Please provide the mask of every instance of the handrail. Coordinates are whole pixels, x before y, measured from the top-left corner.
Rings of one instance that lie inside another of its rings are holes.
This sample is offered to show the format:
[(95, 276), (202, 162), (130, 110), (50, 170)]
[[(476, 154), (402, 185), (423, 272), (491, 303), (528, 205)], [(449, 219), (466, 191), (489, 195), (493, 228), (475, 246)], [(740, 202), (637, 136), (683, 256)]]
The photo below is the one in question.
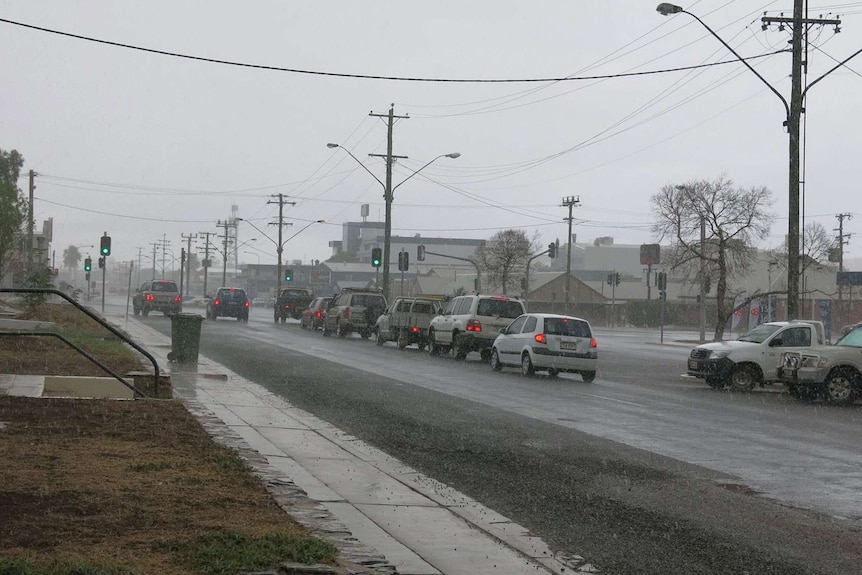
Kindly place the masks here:
[(65, 293), (59, 290), (51, 288), (0, 288), (0, 293), (28, 293), (51, 294), (58, 295), (70, 303), (118, 337), (138, 351), (153, 363), (154, 373), (153, 396), (158, 398), (158, 389), (160, 374), (158, 365), (154, 357), (148, 352), (121, 332), (71, 298)]
[(0, 337), (34, 337), (43, 336), (56, 337), (77, 351), (86, 358), (109, 374), (134, 393), (144, 397), (146, 395), (133, 385), (128, 383), (119, 375), (105, 365), (100, 362), (86, 351), (69, 340), (62, 335), (55, 332), (21, 331), (0, 331)]

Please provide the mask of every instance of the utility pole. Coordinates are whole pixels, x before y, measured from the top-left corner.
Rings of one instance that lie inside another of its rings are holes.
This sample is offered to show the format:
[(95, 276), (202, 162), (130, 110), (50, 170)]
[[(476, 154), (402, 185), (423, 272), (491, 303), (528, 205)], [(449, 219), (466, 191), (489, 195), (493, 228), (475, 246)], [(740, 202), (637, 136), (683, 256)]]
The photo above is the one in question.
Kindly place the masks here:
[(279, 207), (279, 212), (277, 225), (278, 229), (277, 256), (277, 269), (276, 296), (277, 299), (280, 295), (280, 289), (282, 278), (283, 231), (283, 225), (293, 225), (290, 223), (285, 224), (283, 220), (283, 209), (285, 204), (289, 204), (295, 206), (296, 202), (286, 202), (283, 194), (279, 193), (272, 196), (273, 197), (277, 197), (277, 201), (268, 201), (267, 204), (277, 203)]
[(29, 172), (29, 196), (28, 219), (28, 234), (27, 257), (27, 268), (28, 274), (32, 269), (33, 257), (32, 259), (34, 237), (33, 237), (35, 225), (34, 218), (34, 206), (35, 178), (37, 175), (32, 168)]
[(208, 269), (210, 266), (209, 254), (210, 240), (210, 236), (215, 234), (212, 232), (201, 232), (199, 233), (205, 237), (205, 255), (203, 260), (202, 265), (204, 269), (203, 290), (203, 296), (205, 297), (207, 293), (207, 289)]
[(160, 243), (156, 242), (151, 244), (153, 246), (152, 267), (152, 278), (151, 278), (154, 282), (155, 278), (157, 250), (159, 244)]
[(186, 259), (190, 260), (186, 264), (186, 279), (185, 283), (186, 287), (186, 295), (188, 296), (190, 293), (190, 272), (191, 266), (189, 265), (190, 261), (191, 245), (192, 240), (197, 238), (197, 234), (188, 234), (190, 235), (181, 234), (181, 237), (186, 240), (187, 240)]
[(223, 243), (223, 267), (222, 286), (227, 286), (226, 277), (226, 271), (228, 255), (228, 246), (231, 239), (231, 236), (229, 232), (229, 228), (235, 225), (228, 221), (223, 222), (219, 220), (216, 225), (219, 227), (224, 228), (224, 233), (222, 237)]
[[(808, 31), (812, 25), (833, 25), (837, 27), (841, 24), (839, 19), (811, 19), (807, 17), (807, 0), (794, 0), (792, 18), (763, 16), (762, 21), (765, 27), (770, 24), (778, 24), (781, 31), (787, 24), (792, 28), (791, 47), (792, 55), (791, 78), (791, 93), (789, 105), (785, 102), (787, 117), (785, 123), (789, 136), (789, 204), (787, 250), (788, 254), (787, 320), (797, 319), (799, 315), (800, 251), (800, 137), (801, 116), (804, 111), (804, 98), (807, 90), (836, 68), (834, 68), (807, 86), (803, 88), (803, 68), (807, 68), (807, 63), (804, 59), (803, 40), (807, 45)], [(781, 95), (776, 92), (783, 101)]]
[(573, 207), (579, 206), (580, 202), (579, 197), (569, 196), (562, 199), (561, 207), (568, 207), (568, 217), (564, 219), (568, 222), (568, 233), (567, 252), (566, 273), (565, 296), (565, 305), (566, 313), (570, 314), (570, 292), (571, 270), (572, 233), (572, 228), (573, 218), (572, 211)]
[(138, 253), (137, 263), (136, 278), (136, 283), (139, 287), (140, 283), (140, 273), (142, 262), (142, 250), (145, 249), (141, 247), (137, 247)]
[[(836, 239), (838, 255), (839, 273), (843, 271), (843, 247), (849, 243), (850, 234), (844, 234), (843, 229), (843, 223), (845, 219), (852, 219), (852, 214), (848, 213), (840, 213), (835, 216), (839, 221), (839, 227), (833, 231), (838, 231), (838, 235)], [(838, 293), (839, 301), (842, 301), (843, 287), (839, 282), (838, 287)], [(833, 261), (831, 257), (829, 261)]]
[(699, 311), (699, 340), (701, 343), (705, 342), (706, 310), (706, 261), (705, 256), (706, 234), (706, 220), (702, 215), (700, 218), (700, 262)]
[(371, 112), (370, 116), (387, 118), (388, 129), (387, 134), (387, 152), (385, 156), (378, 154), (369, 154), (369, 156), (385, 157), (386, 163), (386, 175), (384, 187), (385, 213), (383, 266), (383, 289), (384, 297), (389, 301), (389, 274), (391, 231), (391, 211), (393, 199), (392, 176), (392, 167), (394, 159), (406, 159), (406, 156), (393, 156), (393, 128), (395, 119), (408, 119), (408, 116), (395, 116), (394, 111), (394, 104), (391, 104), (387, 114), (378, 114)]

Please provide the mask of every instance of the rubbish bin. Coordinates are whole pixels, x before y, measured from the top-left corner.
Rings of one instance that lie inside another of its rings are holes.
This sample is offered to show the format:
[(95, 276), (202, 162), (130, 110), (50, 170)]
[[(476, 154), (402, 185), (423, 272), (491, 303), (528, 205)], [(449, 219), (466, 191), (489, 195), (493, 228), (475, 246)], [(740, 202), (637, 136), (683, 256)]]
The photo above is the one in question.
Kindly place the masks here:
[(201, 326), (204, 318), (198, 314), (188, 313), (179, 313), (171, 315), (171, 322), (172, 350), (168, 355), (168, 361), (187, 362), (197, 362), (199, 353), (199, 349)]

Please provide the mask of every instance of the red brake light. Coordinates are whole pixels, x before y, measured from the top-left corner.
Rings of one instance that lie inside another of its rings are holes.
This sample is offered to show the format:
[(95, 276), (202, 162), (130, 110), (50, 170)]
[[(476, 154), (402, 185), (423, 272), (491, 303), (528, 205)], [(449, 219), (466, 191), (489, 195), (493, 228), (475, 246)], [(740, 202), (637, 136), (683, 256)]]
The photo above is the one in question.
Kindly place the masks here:
[(231, 293), (232, 292), (235, 292), (236, 290), (236, 288), (230, 288)]
[(597, 340), (591, 337), (590, 348), (597, 348)]
[(322, 313), (319, 311), (317, 311), (315, 315), (317, 318), (321, 318), (322, 317)]
[(217, 299), (213, 301), (213, 305), (217, 306), (221, 304), (220, 300)]
[(181, 302), (182, 300), (183, 299), (179, 296), (175, 296), (173, 301), (176, 302)]
[(534, 335), (535, 342), (542, 344), (547, 344), (545, 334), (541, 333)]
[(491, 299), (498, 301), (507, 301), (507, 298), (503, 297), (494, 297)]
[(249, 301), (245, 301), (244, 306), (248, 308), (249, 306), (250, 308), (250, 303)]
[(148, 293), (145, 297), (146, 301), (155, 301), (155, 299), (156, 299), (154, 295)]
[(418, 326), (414, 326), (411, 328), (411, 332), (415, 334), (420, 332), (420, 328)]
[(475, 320), (468, 320), (466, 327), (466, 331), (477, 332), (482, 332), (482, 327), (480, 322)]

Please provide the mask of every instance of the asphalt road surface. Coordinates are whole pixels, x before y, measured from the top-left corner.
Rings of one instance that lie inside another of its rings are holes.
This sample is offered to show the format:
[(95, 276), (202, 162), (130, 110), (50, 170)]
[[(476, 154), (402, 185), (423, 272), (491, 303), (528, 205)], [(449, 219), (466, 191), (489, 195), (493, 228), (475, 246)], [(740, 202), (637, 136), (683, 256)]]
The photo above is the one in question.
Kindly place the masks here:
[[(728, 573), (749, 574), (862, 573), (862, 450), (859, 446), (862, 412), (858, 406), (844, 409), (798, 402), (771, 389), (744, 395), (722, 392), (680, 378), (690, 346), (658, 345), (658, 334), (635, 331), (599, 332), (600, 374), (592, 385), (575, 376), (522, 378), (515, 370), (496, 374), (472, 356), (465, 362), (433, 357), (411, 348), (402, 351), (353, 336), (343, 340), (299, 329), (297, 324), (274, 325), (270, 310), (254, 310), (249, 324), (227, 319), (202, 322), (201, 353), (312, 413), (522, 524), (557, 550), (583, 555), (607, 574)], [(171, 321), (156, 314), (140, 320), (169, 334)]]

